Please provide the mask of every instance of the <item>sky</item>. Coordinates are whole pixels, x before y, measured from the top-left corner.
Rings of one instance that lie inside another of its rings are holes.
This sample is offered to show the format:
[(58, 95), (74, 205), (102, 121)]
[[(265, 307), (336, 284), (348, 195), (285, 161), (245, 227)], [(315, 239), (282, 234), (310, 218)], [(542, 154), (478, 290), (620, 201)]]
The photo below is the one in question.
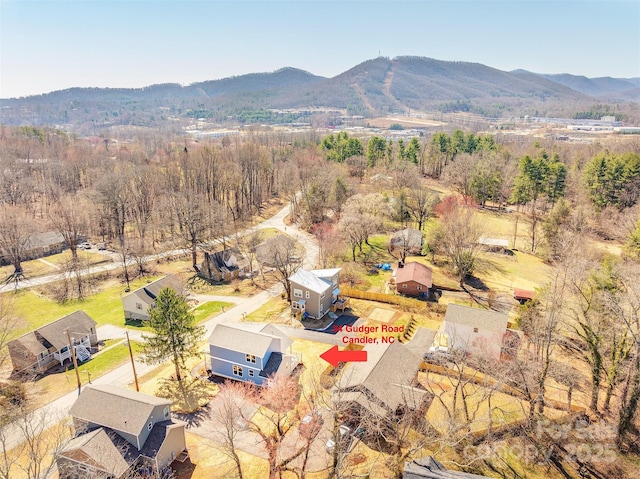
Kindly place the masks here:
[(375, 57), (422, 56), (441, 60), (478, 62), (502, 70), (524, 69), (540, 73), (568, 73), (587, 76), (640, 77), (640, 0), (359, 0), (290, 1), (270, 0), (251, 1), (239, 0), (0, 0), (0, 98), (27, 96), (73, 87), (139, 87), (160, 83), (187, 84), (255, 72), (270, 72), (286, 66), (302, 69), (321, 76), (333, 77), (364, 61)]

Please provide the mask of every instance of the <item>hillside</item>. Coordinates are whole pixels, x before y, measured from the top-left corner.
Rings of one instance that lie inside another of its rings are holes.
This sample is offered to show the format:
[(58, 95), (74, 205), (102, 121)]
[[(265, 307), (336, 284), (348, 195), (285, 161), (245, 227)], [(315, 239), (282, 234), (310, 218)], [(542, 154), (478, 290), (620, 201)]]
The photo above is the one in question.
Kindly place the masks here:
[(410, 110), (445, 112), (466, 111), (492, 117), (522, 116), (526, 114), (541, 116), (567, 116), (592, 109), (596, 103), (602, 111), (622, 111), (625, 120), (637, 121), (633, 113), (638, 109), (624, 102), (639, 102), (638, 79), (588, 78), (568, 74), (556, 75), (543, 75), (521, 70), (507, 72), (477, 63), (443, 61), (421, 57), (398, 57), (393, 59), (380, 57), (364, 62), (332, 78), (324, 78), (296, 68), (285, 68), (269, 73), (257, 73), (185, 85), (161, 84), (138, 89), (74, 88), (31, 97), (0, 100), (3, 122), (7, 124), (53, 124), (76, 130), (95, 130), (114, 125), (161, 126), (170, 121), (206, 118), (219, 122), (228, 121), (274, 123), (300, 120), (299, 114), (273, 114), (265, 110), (318, 108), (346, 110), (348, 114), (370, 117), (382, 114), (406, 112)]

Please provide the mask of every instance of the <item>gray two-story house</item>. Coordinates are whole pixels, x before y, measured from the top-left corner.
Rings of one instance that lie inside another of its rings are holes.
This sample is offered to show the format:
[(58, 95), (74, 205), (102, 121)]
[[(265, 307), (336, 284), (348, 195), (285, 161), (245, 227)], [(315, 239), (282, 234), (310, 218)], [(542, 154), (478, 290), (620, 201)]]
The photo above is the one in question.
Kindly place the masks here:
[(144, 475), (158, 474), (176, 459), (183, 460), (187, 457), (184, 423), (172, 421), (170, 411), (171, 401), (111, 385), (87, 385), (70, 410), (76, 435), (56, 456), (60, 479), (83, 478), (106, 478), (121, 479), (136, 471)]
[[(299, 362), (298, 356), (289, 351), (292, 341), (273, 325), (237, 325), (217, 324), (208, 340), (211, 370), (212, 374), (226, 378), (254, 383), (260, 386), (273, 375), (290, 375)], [(248, 329), (252, 326), (260, 329)]]
[(330, 311), (331, 305), (337, 301), (340, 293), (339, 284), (339, 273), (342, 268), (332, 268), (334, 269), (308, 270), (301, 269), (294, 274), (289, 279), (290, 284), (292, 314), (317, 319), (321, 318)]

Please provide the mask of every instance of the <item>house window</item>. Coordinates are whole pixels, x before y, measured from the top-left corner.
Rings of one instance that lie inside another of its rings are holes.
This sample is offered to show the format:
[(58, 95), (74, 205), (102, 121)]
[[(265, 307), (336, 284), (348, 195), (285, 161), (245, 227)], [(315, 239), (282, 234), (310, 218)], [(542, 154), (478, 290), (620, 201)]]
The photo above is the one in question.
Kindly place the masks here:
[(164, 415), (164, 418), (167, 419), (169, 418), (170, 410), (168, 406), (166, 407), (165, 407), (163, 411)]
[(250, 377), (254, 377), (254, 372), (253, 370), (249, 370), (248, 373), (248, 374)]
[(142, 310), (143, 308), (142, 309), (142, 304), (140, 303), (136, 303), (136, 307), (138, 310)]
[(153, 423), (151, 421), (148, 425), (148, 431), (151, 431), (153, 427)]
[(235, 365), (233, 367), (233, 375), (235, 375), (241, 377), (243, 376), (243, 368), (239, 366)]
[(324, 299), (325, 297), (325, 292), (323, 292), (320, 297), (320, 299)]
[(247, 354), (246, 355), (246, 361), (254, 364), (256, 363), (256, 359), (255, 355)]
[(422, 290), (422, 286), (420, 285), (418, 285), (417, 288), (417, 290)]
[(474, 333), (478, 333), (479, 331), (477, 327), (474, 327), (473, 331)]
[(408, 288), (407, 287), (407, 284), (403, 284), (402, 287), (404, 289)]
[(299, 304), (296, 302), (292, 302), (292, 307), (293, 309), (297, 309), (299, 308)]
[(309, 291), (305, 291), (306, 300), (307, 299), (311, 298), (310, 297), (310, 293)]
[(294, 297), (298, 298), (302, 298), (303, 297), (302, 290), (300, 289), (295, 289), (294, 287)]

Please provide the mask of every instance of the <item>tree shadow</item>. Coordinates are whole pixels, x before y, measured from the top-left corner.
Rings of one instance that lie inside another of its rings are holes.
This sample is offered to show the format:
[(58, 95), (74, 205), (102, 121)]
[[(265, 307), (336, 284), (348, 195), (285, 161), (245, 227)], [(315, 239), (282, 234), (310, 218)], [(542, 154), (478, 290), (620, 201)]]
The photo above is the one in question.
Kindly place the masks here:
[(211, 412), (210, 406), (211, 405), (207, 404), (200, 408), (195, 411), (188, 413), (184, 413), (178, 412), (172, 413), (175, 418), (185, 423), (187, 429), (200, 426), (204, 421), (208, 420)]
[(172, 378), (166, 378), (159, 380), (156, 395), (171, 400), (176, 414), (194, 414), (208, 404), (213, 394), (210, 381), (194, 378), (187, 377), (179, 381)]

